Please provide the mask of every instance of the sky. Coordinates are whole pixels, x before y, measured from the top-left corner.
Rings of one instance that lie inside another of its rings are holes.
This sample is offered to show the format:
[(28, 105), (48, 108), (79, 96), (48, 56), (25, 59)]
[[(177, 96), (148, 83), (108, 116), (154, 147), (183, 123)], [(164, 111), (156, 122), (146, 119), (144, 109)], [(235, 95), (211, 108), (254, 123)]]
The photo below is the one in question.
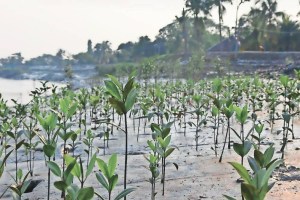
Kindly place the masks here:
[[(87, 40), (91, 39), (94, 45), (98, 42), (109, 40), (112, 44), (112, 48), (116, 49), (120, 43), (131, 41), (137, 41), (139, 37), (147, 35), (153, 40), (158, 33), (159, 29), (170, 23), (174, 20), (176, 15), (180, 16), (185, 0), (0, 0), (0, 58), (6, 57), (14, 53), (19, 52), (27, 59), (46, 53), (54, 54), (61, 48), (72, 54), (85, 51), (87, 47)], [(284, 11), (293, 16), (300, 10), (298, 0), (278, 0), (279, 10)], [(233, 26), (235, 21), (235, 15), (236, 5), (239, 0), (232, 0), (235, 2), (233, 6), (227, 5), (227, 13), (224, 17), (224, 21), (226, 25)], [(246, 3), (241, 6), (239, 14), (243, 14), (250, 10), (252, 3)], [(213, 13), (213, 18), (217, 19), (216, 9)]]

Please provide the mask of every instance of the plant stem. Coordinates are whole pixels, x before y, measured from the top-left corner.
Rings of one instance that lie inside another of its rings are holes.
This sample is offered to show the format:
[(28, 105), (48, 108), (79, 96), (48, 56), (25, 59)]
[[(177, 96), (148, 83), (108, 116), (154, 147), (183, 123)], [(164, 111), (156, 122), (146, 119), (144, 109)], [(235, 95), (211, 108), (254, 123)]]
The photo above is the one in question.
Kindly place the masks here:
[[(127, 162), (128, 146), (128, 137), (127, 122), (127, 115), (125, 112), (124, 116), (125, 124), (125, 161), (124, 176), (124, 191), (126, 188), (127, 172)], [(124, 196), (124, 200), (126, 200), (126, 196)]]

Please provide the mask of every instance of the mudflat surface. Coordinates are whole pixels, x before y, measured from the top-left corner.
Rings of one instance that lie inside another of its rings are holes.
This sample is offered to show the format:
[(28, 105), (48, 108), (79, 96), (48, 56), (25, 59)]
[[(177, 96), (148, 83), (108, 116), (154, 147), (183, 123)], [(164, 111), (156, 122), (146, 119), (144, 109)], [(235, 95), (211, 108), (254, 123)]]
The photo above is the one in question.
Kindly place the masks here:
[[(211, 147), (213, 147), (213, 130), (208, 126), (203, 128), (200, 133), (198, 152), (195, 149), (195, 129), (188, 126), (186, 130), (186, 136), (184, 136), (184, 128), (179, 126), (176, 122), (176, 128), (172, 125), (172, 144), (178, 147), (167, 160), (165, 195), (162, 197), (162, 184), (158, 181), (156, 187), (157, 194), (155, 199), (185, 199), (189, 200), (204, 199), (211, 199), (215, 200), (226, 199), (221, 195), (225, 194), (240, 199), (240, 186), (236, 181), (239, 177), (237, 172), (227, 163), (233, 161), (240, 162), (240, 158), (236, 154), (233, 149), (225, 149), (222, 163), (218, 162), (221, 149), (224, 139), (226, 127), (220, 129), (219, 141), (217, 158)], [(147, 140), (151, 140), (151, 131), (148, 125), (153, 121), (147, 122), (147, 127), (144, 132), (142, 125), (139, 130), (139, 140), (137, 143), (138, 120), (135, 120), (135, 128), (134, 130), (132, 118), (129, 122), (129, 146), (128, 175), (127, 188), (135, 188), (136, 190), (128, 196), (128, 199), (141, 200), (150, 199), (151, 188), (151, 184), (147, 181), (150, 176), (150, 172), (145, 168), (148, 164), (143, 155), (148, 155), (150, 151), (147, 147)], [(300, 199), (300, 173), (299, 169), (300, 165), (300, 150), (296, 150), (300, 148), (300, 120), (295, 118), (294, 129), (296, 139), (289, 141), (286, 152), (285, 161), (286, 166), (281, 168), (276, 171), (270, 181), (276, 181), (275, 186), (267, 196), (267, 200)], [(104, 155), (103, 140), (98, 137), (94, 141), (94, 151), (99, 150), (98, 156), (106, 161), (111, 153), (118, 153), (118, 163), (117, 172), (119, 176), (118, 184), (113, 193), (113, 196), (122, 190), (123, 186), (124, 152), (124, 133), (115, 129), (109, 141), (109, 148), (105, 149), (106, 155)], [(33, 180), (43, 180), (31, 193), (24, 194), (24, 199), (46, 199), (47, 189), (47, 168), (45, 164), (44, 158), (39, 145), (38, 150), (35, 154), (35, 163)], [(282, 134), (277, 135), (276, 131), (282, 127), (282, 122), (278, 121), (275, 125), (272, 134), (266, 123), (264, 134), (266, 138), (261, 148), (264, 149), (268, 146), (269, 142), (274, 142), (276, 151), (279, 151)], [(4, 173), (0, 181), (0, 189), (1, 193), (13, 182), (12, 177), (15, 170), (12, 156), (9, 160)], [(93, 186), (97, 192), (107, 196), (103, 188), (97, 181), (95, 174), (91, 174), (84, 186)], [(60, 192), (53, 186), (53, 182), (59, 179), (51, 174), (51, 199), (60, 199)], [(19, 160), (19, 167), (26, 171), (27, 169), (26, 157), (21, 149)], [(85, 160), (86, 156), (83, 150), (84, 145), (80, 144), (75, 151), (75, 155), (81, 154)], [(63, 165), (59, 148), (56, 154), (56, 162)], [(12, 199), (9, 189), (5, 194), (2, 199)], [(239, 131), (239, 124), (234, 123), (233, 127)], [(281, 153), (277, 152), (274, 157), (280, 158)], [(232, 141), (237, 141), (236, 138), (232, 132)], [(179, 167), (177, 171), (173, 164), (175, 162)], [(265, 113), (260, 113), (261, 118), (265, 117)], [(96, 165), (93, 170), (97, 173), (98, 169)], [(245, 128), (247, 130), (250, 126), (250, 121)], [(95, 133), (101, 133), (101, 127)], [(253, 156), (253, 150), (248, 155)], [(60, 140), (58, 147), (63, 143)], [(76, 179), (74, 183), (80, 183)]]

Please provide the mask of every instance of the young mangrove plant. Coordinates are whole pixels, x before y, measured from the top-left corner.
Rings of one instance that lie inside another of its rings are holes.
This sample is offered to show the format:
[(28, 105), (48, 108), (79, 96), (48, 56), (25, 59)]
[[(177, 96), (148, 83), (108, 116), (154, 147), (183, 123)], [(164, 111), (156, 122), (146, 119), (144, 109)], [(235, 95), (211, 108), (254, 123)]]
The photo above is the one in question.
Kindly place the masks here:
[[(282, 159), (276, 159), (272, 160), (274, 153), (274, 148), (271, 146), (263, 153), (258, 150), (254, 150), (254, 157), (248, 157), (248, 161), (253, 173), (250, 175), (246, 168), (242, 165), (238, 163), (234, 162), (230, 162), (230, 163), (242, 178), (244, 182), (241, 183), (241, 191), (242, 199), (251, 200), (264, 200), (265, 196), (271, 189), (275, 183), (269, 184), (269, 179), (274, 169), (282, 163)], [(223, 195), (229, 200), (234, 200), (236, 199), (229, 196)]]
[(152, 154), (151, 152), (148, 159), (146, 156), (144, 156), (149, 163), (149, 167), (147, 167), (151, 174), (151, 178), (149, 178), (149, 181), (151, 185), (151, 200), (155, 200), (156, 192), (156, 186), (157, 178), (159, 177), (160, 173), (158, 167), (158, 163), (160, 159), (159, 153), (158, 155), (156, 152), (156, 148), (151, 141), (148, 141), (148, 146), (150, 147), (153, 152)]
[[(56, 142), (59, 130), (60, 130), (57, 126), (57, 115), (52, 112), (47, 115), (48, 116), (43, 117), (39, 115), (36, 115), (37, 119), (38, 119), (39, 123), (44, 130), (45, 132), (45, 136), (39, 133), (36, 133), (40, 140), (43, 144), (43, 150), (44, 154), (47, 158), (48, 165), (50, 161), (50, 160), (55, 154), (56, 149), (57, 145), (57, 142)], [(50, 167), (48, 170), (48, 188), (47, 199), (49, 200), (50, 198)]]
[[(135, 87), (135, 80), (134, 82), (135, 77), (131, 76), (128, 80), (124, 87), (114, 76), (107, 75), (111, 79), (105, 81), (106, 90), (111, 96), (109, 99), (109, 101), (112, 106), (120, 116), (122, 115), (124, 116), (125, 126), (125, 159), (124, 180), (124, 189), (126, 189), (127, 171), (127, 166), (128, 144), (128, 131), (127, 114), (132, 108), (136, 100), (138, 93)], [(126, 200), (126, 196), (123, 198)]]
[(88, 177), (92, 172), (93, 169), (95, 165), (96, 159), (96, 154), (93, 155), (91, 159), (88, 163), (87, 166), (85, 174), (84, 171), (83, 162), (80, 156), (78, 156), (79, 161), (77, 161), (77, 158), (73, 158), (73, 157), (67, 154), (63, 157), (66, 161), (67, 166), (75, 162), (75, 164), (71, 172), (72, 175), (77, 178), (80, 183), (80, 188), (84, 188), (84, 184), (86, 181)]
[[(74, 133), (74, 131), (70, 131), (69, 129), (71, 128), (72, 124), (73, 123), (66, 123), (70, 121), (71, 121), (72, 116), (76, 113), (77, 105), (78, 105), (76, 101), (74, 101), (68, 96), (59, 100), (59, 109), (60, 107), (59, 114), (60, 122), (59, 126), (60, 126), (62, 131), (58, 133), (60, 137), (63, 141), (63, 155), (67, 154), (67, 150), (66, 145), (67, 145), (67, 141)], [(63, 168), (62, 175), (64, 175), (65, 167), (65, 160), (63, 157)], [(62, 197), (64, 197), (64, 192), (63, 190)]]
[(54, 175), (60, 178), (60, 180), (54, 182), (54, 185), (56, 188), (64, 193), (67, 192), (67, 195), (63, 198), (65, 199), (78, 200), (88, 200), (92, 199), (94, 195), (94, 191), (93, 187), (86, 187), (88, 188), (81, 187), (80, 189), (74, 184), (72, 184), (73, 180), (73, 174), (80, 175), (84, 176), (82, 175), (84, 171), (80, 171), (81, 169), (76, 161), (76, 159), (72, 160), (68, 160), (68, 158), (65, 159), (69, 161), (71, 161), (70, 162), (64, 172), (63, 173), (58, 165), (58, 164), (52, 161), (47, 161), (47, 165), (51, 171)]
[(233, 146), (234, 151), (240, 156), (241, 156), (241, 163), (243, 166), (244, 158), (248, 153), (250, 150), (252, 146), (252, 144), (248, 139), (249, 136), (252, 131), (253, 127), (252, 127), (247, 135), (245, 135), (245, 133), (244, 126), (248, 117), (248, 107), (246, 104), (243, 108), (237, 107), (235, 105), (234, 109), (236, 114), (236, 118), (238, 122), (239, 122), (241, 126), (240, 130), (240, 134), (238, 134), (232, 127), (232, 129), (238, 138), (240, 139), (241, 143), (234, 143)]
[[(102, 171), (100, 173), (96, 173), (96, 177), (100, 184), (107, 190), (108, 194), (108, 200), (112, 200), (112, 192), (118, 182), (118, 174), (115, 173), (116, 168), (117, 164), (117, 155), (115, 154), (113, 154), (110, 158), (107, 164), (101, 159), (97, 158), (96, 161), (100, 171)], [(129, 188), (125, 189), (114, 198), (114, 200), (119, 200), (126, 197), (129, 193), (133, 192), (135, 190), (132, 188)], [(96, 196), (103, 200), (105, 199), (99, 194), (95, 192)]]
[(12, 195), (14, 200), (21, 200), (22, 198), (22, 196), (26, 191), (30, 184), (32, 180), (27, 180), (29, 173), (29, 171), (23, 178), (23, 173), (22, 169), (18, 169), (17, 174), (17, 176), (15, 180), (14, 178), (15, 184), (10, 185), (9, 187), (12, 191)]
[(191, 126), (192, 124), (196, 129), (195, 139), (196, 143), (196, 151), (198, 151), (199, 136), (199, 132), (201, 129), (201, 125), (206, 124), (206, 117), (205, 112), (203, 109), (204, 105), (205, 107), (207, 103), (208, 103), (206, 99), (203, 99), (203, 97), (199, 95), (193, 95), (192, 98), (194, 102), (194, 104), (192, 106), (195, 108), (194, 109), (191, 113), (196, 115), (196, 123), (195, 123), (191, 121), (187, 123)]
[(222, 150), (219, 160), (219, 162), (222, 162), (223, 155), (227, 139), (228, 136), (228, 149), (230, 149), (230, 129), (231, 127), (230, 122), (230, 118), (233, 116), (234, 112), (234, 107), (232, 103), (232, 100), (230, 99), (228, 100), (227, 100), (225, 104), (222, 108), (221, 112), (225, 115), (227, 122), (227, 126), (226, 133)]
[(95, 136), (90, 129), (87, 132), (87, 134), (85, 138), (83, 138), (83, 142), (86, 146), (88, 148), (83, 150), (87, 153), (87, 166), (88, 166), (90, 155), (93, 155), (93, 142), (95, 138)]
[[(165, 192), (165, 185), (166, 165), (166, 161), (167, 157), (171, 155), (171, 154), (175, 149), (175, 147), (170, 145), (171, 140), (171, 136), (170, 133), (171, 129), (170, 128), (173, 123), (174, 122), (171, 122), (165, 125), (151, 124), (151, 128), (153, 132), (153, 138), (156, 144), (152, 144), (154, 143), (148, 141), (148, 144), (152, 150), (155, 149), (156, 153), (158, 153), (161, 158), (162, 164), (162, 172), (161, 181), (163, 185), (162, 194), (163, 196)], [(177, 169), (178, 169), (178, 165), (175, 163), (173, 163)]]

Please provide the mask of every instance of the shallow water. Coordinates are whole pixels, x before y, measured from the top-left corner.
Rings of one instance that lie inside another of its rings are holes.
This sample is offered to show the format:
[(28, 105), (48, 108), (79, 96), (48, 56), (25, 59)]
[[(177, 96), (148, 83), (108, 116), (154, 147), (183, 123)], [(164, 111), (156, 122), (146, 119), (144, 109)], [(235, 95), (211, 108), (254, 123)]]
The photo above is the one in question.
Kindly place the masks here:
[[(18, 103), (27, 104), (31, 99), (30, 95), (29, 97), (30, 92), (34, 90), (37, 86), (38, 87), (42, 86), (41, 82), (37, 80), (16, 80), (0, 78), (0, 92), (5, 100), (9, 101), (7, 102), (9, 106), (13, 105), (13, 103), (10, 99), (14, 99), (18, 101)], [(55, 83), (55, 85), (60, 85), (57, 83)]]

